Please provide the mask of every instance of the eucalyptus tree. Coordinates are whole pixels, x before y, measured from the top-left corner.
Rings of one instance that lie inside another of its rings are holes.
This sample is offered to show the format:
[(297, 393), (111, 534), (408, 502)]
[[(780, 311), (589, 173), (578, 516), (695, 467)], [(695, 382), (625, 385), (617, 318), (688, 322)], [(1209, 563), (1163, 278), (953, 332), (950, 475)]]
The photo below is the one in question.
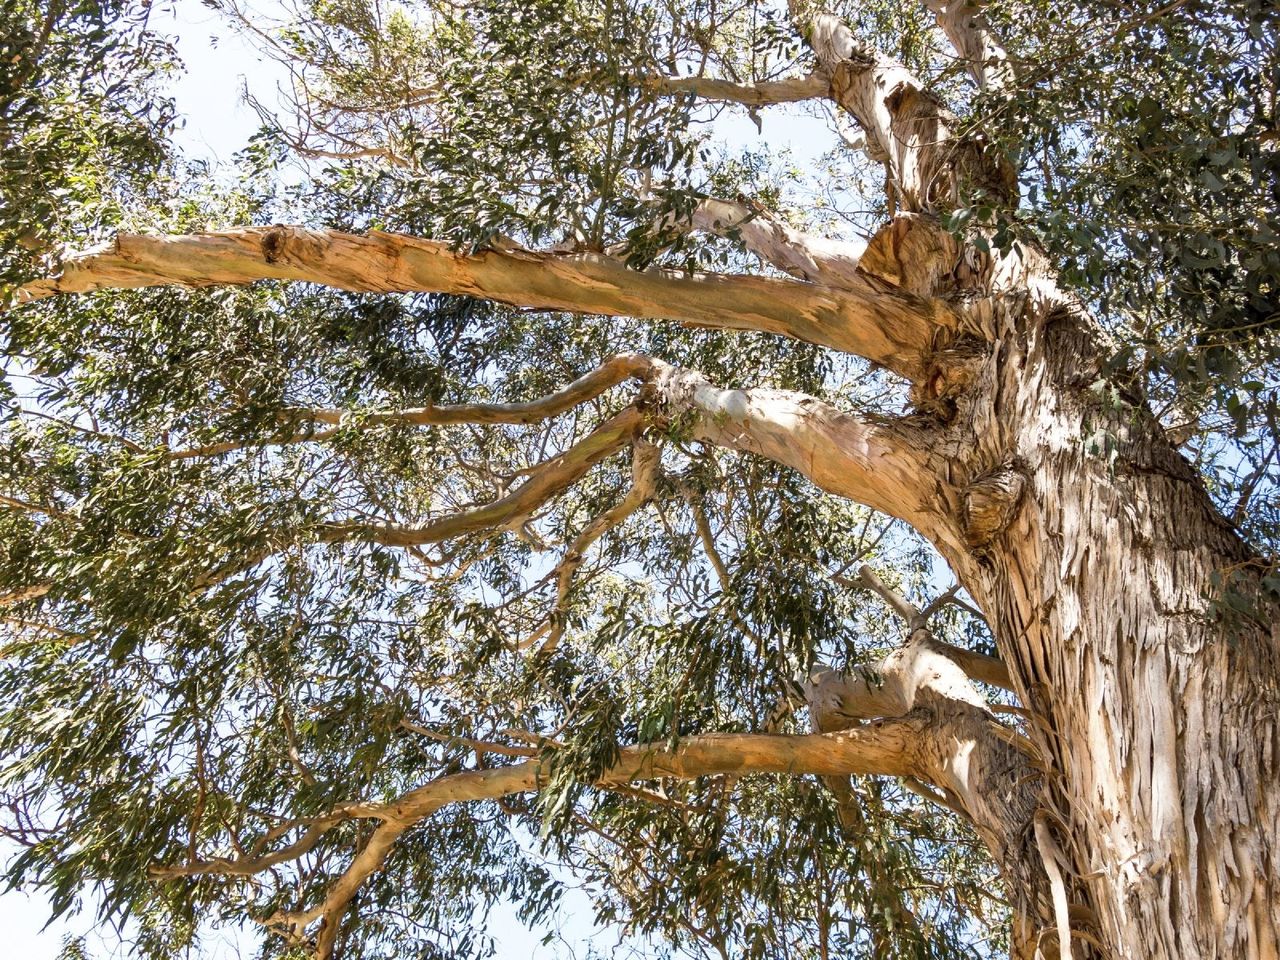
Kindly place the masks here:
[[(60, 911), (92, 888), (106, 917), (134, 917), (141, 952), (166, 957), (194, 942), (206, 920), (253, 922), (270, 956), (468, 956), (491, 948), (480, 919), (501, 898), (543, 921), (573, 879), (589, 886), (598, 920), (638, 935), (641, 946), (755, 956), (1276, 957), (1280, 951), (1280, 579), (1274, 566), (1277, 223), (1276, 12), (1259, 3), (1112, 4), (903, 0), (852, 7), (689, 0), (337, 1), (305, 3), (276, 21), (226, 3), (222, 12), (288, 71), (291, 95), (230, 172), (189, 169), (165, 144), (173, 119), (158, 86), (170, 54), (128, 4), (10, 6), (4, 63), (6, 359), (0, 594), (5, 606), (2, 733), (11, 881), (44, 886)], [(716, 146), (735, 110), (768, 131), (786, 110), (829, 120), (830, 152), (799, 173), (768, 150)], [(279, 172), (298, 161), (307, 178), (290, 188)]]

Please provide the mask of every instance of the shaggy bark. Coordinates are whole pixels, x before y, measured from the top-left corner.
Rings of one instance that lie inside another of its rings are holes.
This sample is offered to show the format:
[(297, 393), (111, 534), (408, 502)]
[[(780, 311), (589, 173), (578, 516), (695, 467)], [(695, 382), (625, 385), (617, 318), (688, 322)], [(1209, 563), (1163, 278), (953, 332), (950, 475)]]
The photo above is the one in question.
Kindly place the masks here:
[[(982, 425), (969, 487), (1009, 490), (1004, 519), (973, 549), (947, 558), (989, 618), (1019, 694), (1037, 718), (1032, 733), (1050, 771), (1043, 799), (1069, 886), (1073, 925), (1117, 956), (1274, 959), (1280, 944), (1280, 815), (1277, 610), (1261, 599), (1256, 560), (1212, 505), (1191, 468), (1173, 449), (1146, 410), (1126, 404), (1110, 405), (1087, 388), (1099, 376), (1093, 332), (1080, 318), (1052, 314), (1026, 317), (1007, 333), (966, 413)], [(1260, 606), (1254, 615), (1231, 615), (1219, 580), (1235, 574), (1237, 591)]]

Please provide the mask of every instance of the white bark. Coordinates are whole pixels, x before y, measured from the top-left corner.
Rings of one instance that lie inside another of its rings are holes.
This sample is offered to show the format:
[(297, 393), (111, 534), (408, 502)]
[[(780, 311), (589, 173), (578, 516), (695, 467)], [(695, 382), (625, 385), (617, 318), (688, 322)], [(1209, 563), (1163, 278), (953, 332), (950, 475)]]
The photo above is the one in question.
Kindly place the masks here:
[(979, 88), (986, 90), (1003, 90), (1013, 81), (1012, 71), (1006, 53), (982, 11), (983, 4), (978, 0), (924, 0), (926, 8), (933, 12), (940, 27)]
[(820, 71), (804, 77), (744, 84), (722, 79), (698, 76), (682, 77), (652, 77), (643, 81), (644, 85), (661, 93), (675, 95), (688, 95), (704, 100), (738, 104), (751, 107), (761, 107), (824, 98), (830, 95), (830, 79)]
[(828, 12), (811, 13), (803, 0), (791, 0), (792, 13), (823, 68), (831, 74), (832, 98), (854, 117), (866, 135), (870, 154), (885, 163), (892, 192), (890, 205), (907, 212), (931, 212), (940, 204), (954, 202), (980, 188), (1000, 197), (1016, 196), (1014, 175), (999, 156), (983, 149), (981, 142), (973, 137), (957, 138), (955, 118), (915, 76), (898, 62), (861, 43), (844, 21)]

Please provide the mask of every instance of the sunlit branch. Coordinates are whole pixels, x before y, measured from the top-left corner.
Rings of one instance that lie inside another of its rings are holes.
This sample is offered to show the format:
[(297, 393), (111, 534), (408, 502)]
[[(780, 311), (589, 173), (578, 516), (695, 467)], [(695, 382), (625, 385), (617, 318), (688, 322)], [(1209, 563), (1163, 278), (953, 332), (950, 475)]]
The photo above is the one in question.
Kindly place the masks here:
[(363, 541), (395, 546), (419, 545), (444, 541), (469, 533), (508, 526), (572, 486), (594, 465), (627, 447), (633, 442), (645, 425), (645, 415), (633, 405), (605, 422), (568, 450), (546, 461), (533, 470), (522, 484), (509, 494), (481, 507), (442, 517), (422, 525), (410, 525), (361, 521), (340, 521), (327, 523), (322, 527), (320, 539), (326, 542)]
[(693, 213), (692, 224), (695, 228), (718, 235), (739, 239), (747, 249), (771, 265), (797, 278), (842, 289), (865, 290), (871, 281), (857, 270), (865, 244), (829, 239), (794, 229), (763, 210), (743, 204), (708, 198), (699, 203)]
[[(938, 639), (930, 633), (929, 640), (931, 648), (944, 655), (956, 663), (970, 678), (989, 685), (1012, 691), (1014, 687), (1008, 668), (1002, 660), (957, 646)], [(925, 610), (921, 610), (883, 582), (868, 565), (863, 565), (859, 571), (859, 581), (866, 587), (876, 593), (901, 617), (905, 620), (909, 631), (927, 629), (928, 620), (944, 603), (950, 600), (952, 591), (941, 596)]]
[(67, 515), (64, 511), (52, 506), (34, 503), (15, 497), (0, 495), (0, 508), (7, 508), (18, 512), (38, 514), (53, 518), (59, 518)]
[(17, 293), (20, 304), (64, 293), (174, 285), (197, 287), (246, 284), (265, 279), (308, 281), (359, 293), (434, 292), (470, 296), (524, 307), (677, 321), (693, 326), (775, 333), (861, 355), (912, 379), (923, 374), (925, 354), (960, 325), (960, 316), (948, 302), (891, 291), (839, 289), (821, 284), (741, 275), (690, 274), (661, 270), (633, 270), (618, 260), (596, 253), (542, 253), (513, 248), (466, 254), (437, 241), (379, 232), (362, 235), (275, 225), (168, 237), (120, 234), (112, 243), (65, 258), (60, 276), (27, 284)]
[(924, 0), (925, 5), (932, 13), (976, 84), (983, 90), (1002, 90), (1012, 82), (1013, 77), (1007, 54), (983, 12), (981, 0)]
[(956, 137), (957, 122), (938, 97), (900, 63), (861, 42), (842, 19), (803, 0), (789, 0), (792, 16), (821, 65), (831, 74), (832, 98), (855, 118), (867, 137), (867, 148), (872, 157), (886, 164), (890, 191), (890, 208), (914, 212), (932, 212), (942, 205), (957, 201), (963, 192), (981, 189), (1001, 197), (1010, 194), (1016, 187), (1014, 172), (999, 154), (966, 137)]
[(661, 93), (675, 95), (690, 95), (702, 100), (732, 103), (755, 107), (792, 103), (828, 97), (830, 93), (830, 79), (824, 72), (818, 71), (804, 77), (745, 84), (705, 77), (648, 77), (641, 81), (644, 86)]
[[(879, 774), (895, 776), (924, 775), (917, 768), (916, 749), (928, 723), (924, 717), (905, 717), (872, 724), (839, 733), (798, 736), (747, 734), (711, 734), (686, 738), (675, 745), (645, 744), (624, 748), (617, 763), (596, 781), (603, 788), (666, 777), (686, 779), (719, 774), (775, 773), (780, 774)], [(156, 866), (151, 873), (157, 880), (204, 874), (243, 876), (295, 858), (315, 845), (314, 837), (351, 818), (374, 819), (382, 821), (320, 903), (306, 910), (276, 913), (266, 924), (301, 937), (316, 920), (324, 920), (316, 939), (316, 955), (323, 960), (330, 958), (342, 915), (363, 883), (381, 868), (403, 833), (448, 804), (497, 798), (541, 788), (548, 780), (543, 761), (533, 760), (504, 767), (467, 771), (439, 778), (405, 794), (388, 804), (349, 804), (307, 825), (303, 838), (283, 850), (248, 861), (212, 860), (196, 865)]]
[(807, 394), (767, 388), (723, 389), (709, 383), (700, 373), (663, 366), (654, 383), (675, 419), (685, 414), (692, 437), (718, 446), (757, 454), (794, 469), (826, 491), (907, 521), (936, 539), (955, 540), (954, 525), (944, 513), (940, 495), (947, 483), (932, 455), (937, 439), (931, 425), (908, 419), (851, 414)]

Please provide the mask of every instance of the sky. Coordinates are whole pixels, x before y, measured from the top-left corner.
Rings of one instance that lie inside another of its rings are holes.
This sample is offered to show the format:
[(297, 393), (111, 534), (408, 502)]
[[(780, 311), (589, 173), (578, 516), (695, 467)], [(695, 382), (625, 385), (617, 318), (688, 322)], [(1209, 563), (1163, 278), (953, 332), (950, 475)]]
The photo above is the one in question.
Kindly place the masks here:
[[(284, 70), (259, 54), (250, 43), (229, 29), (220, 15), (194, 0), (154, 5), (149, 23), (155, 30), (173, 37), (186, 70), (173, 81), (172, 90), (182, 122), (175, 139), (184, 154), (216, 164), (229, 162), (259, 128), (260, 118), (244, 99), (246, 86), (260, 103), (277, 103), (275, 90), (286, 82)], [(80, 914), (47, 924), (51, 910), (46, 899), (37, 894), (11, 891), (0, 895), (0, 922), (4, 955), (25, 960), (55, 960), (67, 937), (85, 936), (94, 956), (126, 956), (115, 930), (97, 930), (91, 901)], [(498, 940), (498, 956), (546, 959), (584, 953), (589, 943), (606, 956), (612, 953), (618, 935), (593, 927), (589, 899), (579, 891), (567, 895), (564, 921), (557, 931), (525, 929), (510, 906), (497, 908), (490, 918), (489, 931)], [(725, 114), (717, 122), (716, 133), (733, 147), (749, 147), (768, 139), (772, 149), (788, 144), (797, 163), (810, 163), (830, 146), (830, 134), (824, 122), (815, 118), (768, 112), (762, 114), (760, 130), (746, 115)], [(205, 941), (201, 960), (233, 960), (255, 956), (253, 932), (219, 931)], [(258, 2), (252, 7), (259, 12), (271, 10), (272, 2)], [(0, 861), (6, 860), (15, 850), (0, 846)], [(548, 932), (555, 934), (548, 946), (540, 942)]]

